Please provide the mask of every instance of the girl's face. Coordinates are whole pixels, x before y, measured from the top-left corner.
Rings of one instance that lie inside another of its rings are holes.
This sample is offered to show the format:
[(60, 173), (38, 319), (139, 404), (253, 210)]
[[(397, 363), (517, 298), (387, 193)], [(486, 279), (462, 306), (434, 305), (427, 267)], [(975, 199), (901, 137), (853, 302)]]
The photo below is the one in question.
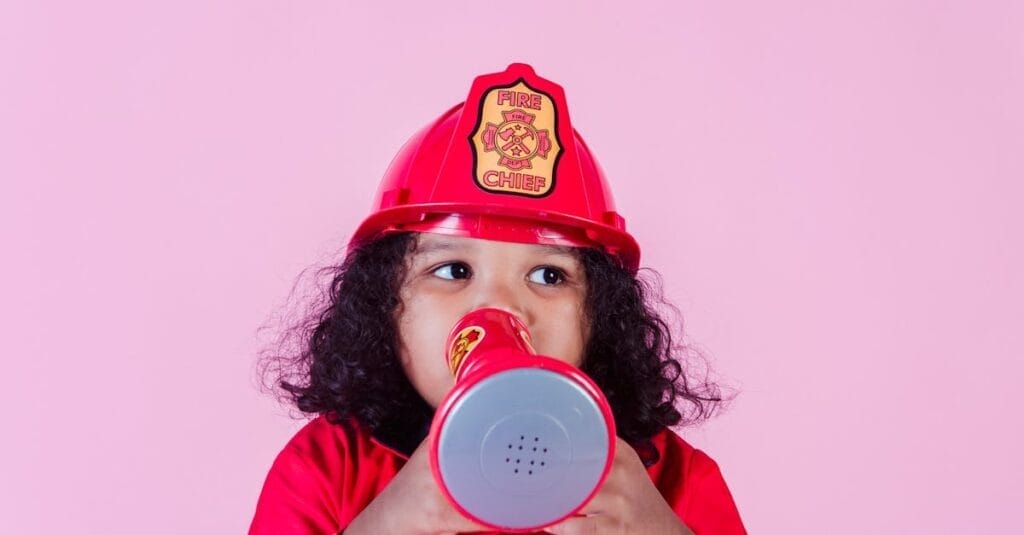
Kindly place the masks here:
[(429, 404), (436, 408), (454, 384), (445, 359), (445, 341), (455, 322), (468, 312), (485, 307), (498, 308), (516, 315), (529, 329), (534, 347), (539, 354), (558, 359), (578, 367), (582, 361), (585, 344), (589, 334), (584, 307), (586, 283), (584, 270), (572, 248), (504, 242), (421, 233), (417, 235), (417, 246), (407, 259), (407, 274), (401, 288), (401, 304), (396, 312), (399, 335), (399, 352), (404, 370), (414, 387)]

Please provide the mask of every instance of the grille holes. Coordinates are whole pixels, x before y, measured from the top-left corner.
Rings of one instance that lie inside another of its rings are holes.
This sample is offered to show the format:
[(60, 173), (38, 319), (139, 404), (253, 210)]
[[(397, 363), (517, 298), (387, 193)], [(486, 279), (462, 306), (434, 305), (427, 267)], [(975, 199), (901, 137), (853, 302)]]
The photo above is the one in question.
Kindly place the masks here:
[[(532, 436), (533, 444), (529, 445), (529, 437), (524, 434), (519, 436), (520, 443), (518, 445), (513, 442), (507, 443), (507, 450), (519, 451), (521, 456), (524, 451), (532, 450), (533, 455), (522, 457), (506, 457), (506, 463), (512, 465), (514, 475), (520, 473), (518, 466), (526, 463), (523, 461), (529, 461), (529, 466), (526, 475), (533, 475), (535, 469), (542, 467), (546, 467), (546, 461), (537, 458), (537, 454), (544, 454), (548, 453), (548, 448), (541, 445), (539, 436)], [(529, 446), (527, 450), (524, 450), (524, 445)]]

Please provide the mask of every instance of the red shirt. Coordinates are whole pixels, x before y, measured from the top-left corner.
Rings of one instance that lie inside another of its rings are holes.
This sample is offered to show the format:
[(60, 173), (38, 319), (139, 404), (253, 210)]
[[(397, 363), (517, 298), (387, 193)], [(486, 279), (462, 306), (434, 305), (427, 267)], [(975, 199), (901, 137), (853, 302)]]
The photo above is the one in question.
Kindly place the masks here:
[[(363, 428), (352, 421), (337, 425), (330, 424), (323, 415), (309, 423), (294, 436), (275, 460), (265, 482), (250, 529), (250, 535), (275, 534), (339, 533), (383, 490), (408, 459), (379, 443)], [(663, 429), (651, 439), (661, 458), (646, 470), (668, 504), (695, 534), (729, 535), (746, 533), (733, 500), (716, 463), (702, 451), (694, 448), (668, 429)]]

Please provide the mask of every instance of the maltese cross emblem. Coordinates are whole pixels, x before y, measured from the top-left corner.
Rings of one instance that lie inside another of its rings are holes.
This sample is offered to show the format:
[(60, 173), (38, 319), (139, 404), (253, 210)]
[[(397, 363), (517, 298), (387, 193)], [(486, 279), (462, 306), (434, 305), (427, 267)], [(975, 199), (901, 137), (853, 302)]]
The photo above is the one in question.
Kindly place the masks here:
[(546, 159), (552, 147), (548, 130), (538, 130), (534, 127), (535, 115), (520, 110), (502, 111), (502, 116), (505, 121), (500, 124), (488, 123), (481, 135), (484, 151), (496, 151), (501, 155), (497, 164), (513, 170), (528, 169), (532, 168), (531, 161), (536, 156)]

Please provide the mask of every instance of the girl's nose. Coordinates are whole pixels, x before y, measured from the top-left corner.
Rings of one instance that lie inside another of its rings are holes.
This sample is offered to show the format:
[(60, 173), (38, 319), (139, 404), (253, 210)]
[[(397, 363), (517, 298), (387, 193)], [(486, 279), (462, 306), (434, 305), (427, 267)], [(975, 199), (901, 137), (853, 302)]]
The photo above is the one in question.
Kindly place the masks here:
[(482, 308), (493, 308), (505, 311), (518, 317), (528, 328), (532, 327), (533, 315), (529, 309), (525, 289), (517, 288), (511, 281), (499, 280), (482, 281), (478, 286), (476, 295), (472, 303), (471, 310), (476, 310)]

